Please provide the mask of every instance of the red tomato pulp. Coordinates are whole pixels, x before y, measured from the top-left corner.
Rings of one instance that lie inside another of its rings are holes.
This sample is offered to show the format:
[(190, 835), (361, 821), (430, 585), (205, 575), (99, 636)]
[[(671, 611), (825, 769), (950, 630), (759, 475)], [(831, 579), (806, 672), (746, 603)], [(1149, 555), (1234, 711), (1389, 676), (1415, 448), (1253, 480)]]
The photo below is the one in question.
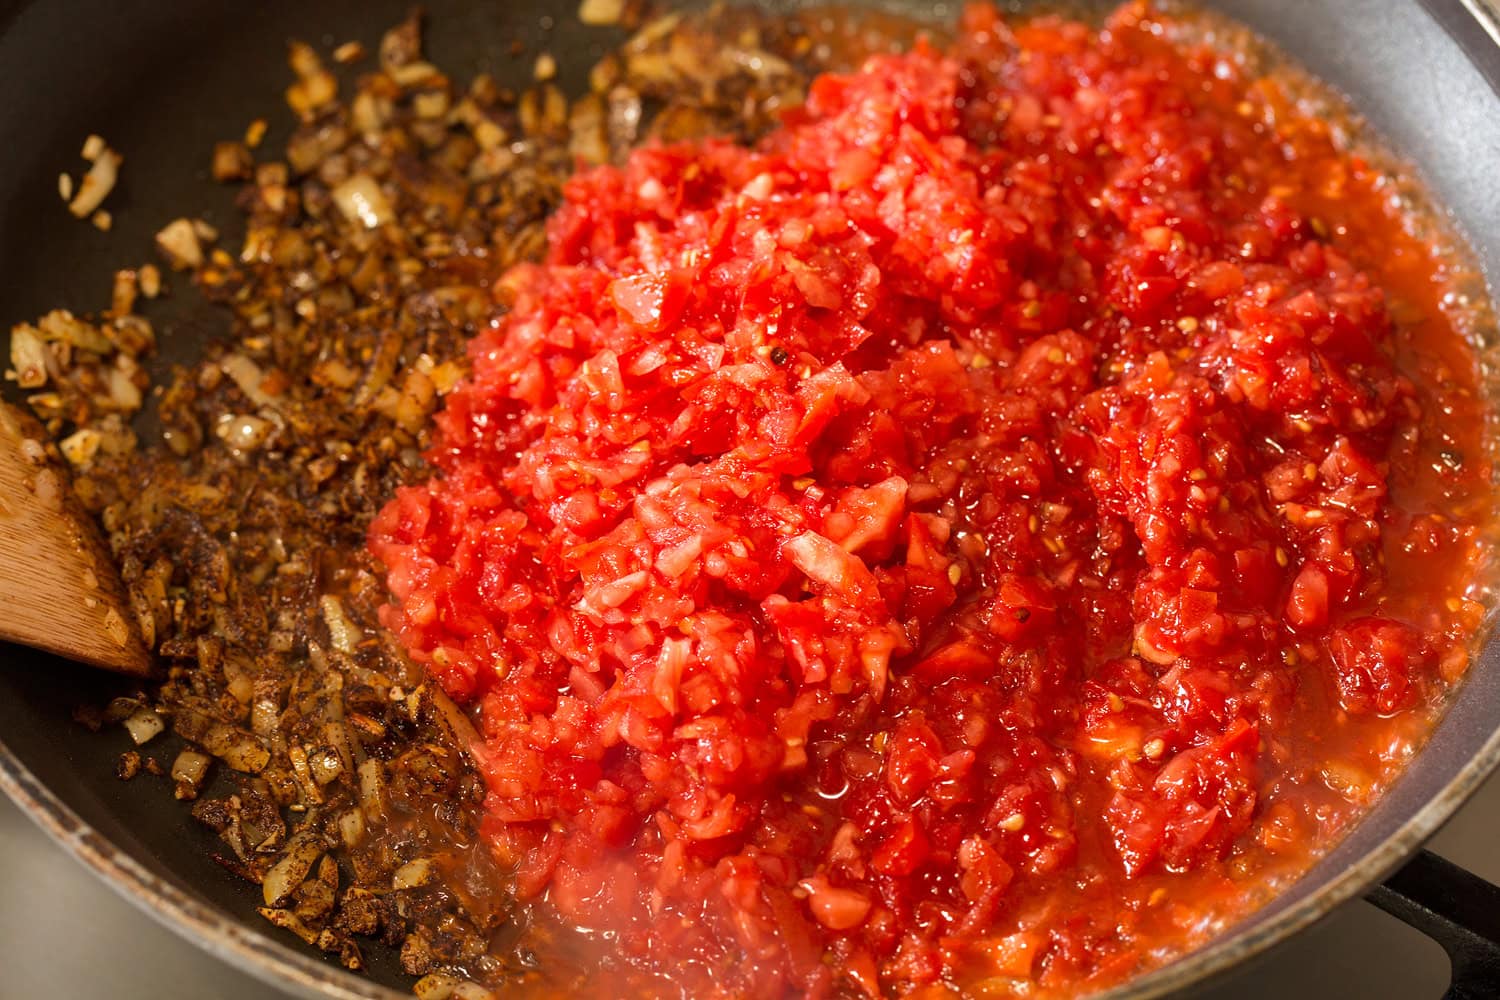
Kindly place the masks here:
[(1128, 5), (1098, 29), (1051, 17), (1008, 26), (991, 7), (970, 8), (950, 52), (926, 45), (814, 83), (806, 105), (754, 149), (718, 142), (648, 148), (570, 181), (543, 263), (513, 269), (497, 285), (511, 309), (471, 345), (472, 372), (437, 416), (432, 479), (392, 500), (370, 535), (394, 595), (385, 623), (457, 700), (479, 705), (488, 837), (524, 897), (609, 938), (626, 964), (669, 972), (688, 995), (883, 995), (964, 983), (1001, 994), (1028, 982), (1059, 991), (1112, 982), (1202, 938), (1302, 869), (1344, 829), (1420, 741), (1447, 687), (1462, 674), (1480, 608), (1466, 598), (1491, 497), (1475, 359), (1446, 300), (1455, 279), (1382, 175), (1234, 55), (1187, 39), (1179, 22)]

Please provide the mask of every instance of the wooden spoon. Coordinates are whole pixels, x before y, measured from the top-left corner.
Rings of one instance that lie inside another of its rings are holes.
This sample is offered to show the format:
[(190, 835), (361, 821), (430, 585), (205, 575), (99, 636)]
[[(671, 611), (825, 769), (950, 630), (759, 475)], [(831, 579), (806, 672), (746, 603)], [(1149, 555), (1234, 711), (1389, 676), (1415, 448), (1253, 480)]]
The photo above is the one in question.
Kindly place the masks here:
[(0, 402), (0, 638), (42, 649), (88, 664), (137, 675), (147, 674), (152, 666), (123, 587), (96, 526), (73, 495), (66, 471), (47, 455), (42, 428), (31, 418)]

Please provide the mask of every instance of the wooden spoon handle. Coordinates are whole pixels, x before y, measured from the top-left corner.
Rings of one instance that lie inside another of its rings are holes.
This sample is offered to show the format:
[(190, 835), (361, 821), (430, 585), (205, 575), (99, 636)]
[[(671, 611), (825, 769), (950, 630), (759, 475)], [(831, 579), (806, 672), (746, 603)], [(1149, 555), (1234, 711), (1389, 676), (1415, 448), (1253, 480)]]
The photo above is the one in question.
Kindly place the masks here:
[(47, 456), (40, 427), (31, 418), (0, 402), (0, 639), (28, 645), (93, 665), (138, 675), (149, 673), (151, 662), (114, 566), (94, 524), (73, 495), (66, 472)]

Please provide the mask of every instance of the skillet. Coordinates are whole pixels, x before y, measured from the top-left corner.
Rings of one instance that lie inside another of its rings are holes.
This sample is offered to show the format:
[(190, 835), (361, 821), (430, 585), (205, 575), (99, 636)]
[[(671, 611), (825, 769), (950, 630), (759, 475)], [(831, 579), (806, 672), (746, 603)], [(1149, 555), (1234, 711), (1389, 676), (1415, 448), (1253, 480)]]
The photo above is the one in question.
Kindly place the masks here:
[[(356, 38), (370, 46), (405, 13), (406, 0), (269, 0), (255, 5), (193, 0), (139, 4), (84, 0), (0, 0), (0, 139), (0, 321), (8, 325), (64, 303), (87, 309), (104, 305), (113, 269), (140, 264), (157, 226), (188, 210), (233, 233), (232, 192), (207, 180), (207, 150), (263, 113), (272, 118), (286, 76), (283, 46), (293, 36), (325, 44)], [(70, 850), (128, 898), (196, 944), (285, 989), (320, 998), (394, 998), (406, 993), (394, 954), (369, 949), (369, 974), (359, 978), (288, 942), (253, 913), (258, 894), (209, 860), (215, 838), (182, 810), (113, 778), (121, 736), (90, 736), (69, 721), (73, 708), (127, 692), (129, 683), (29, 650), (0, 646), (0, 785)], [(1249, 24), (1350, 99), (1394, 149), (1413, 164), (1468, 239), (1486, 274), (1500, 276), (1500, 12), (1490, 0), (1226, 0), (1210, 4)], [(1437, 936), (1454, 960), (1453, 998), (1500, 996), (1500, 892), (1419, 848), (1500, 761), (1500, 641), (1488, 642), (1427, 747), (1354, 831), (1287, 892), (1214, 943), (1118, 990), (1120, 996), (1155, 996), (1185, 988), (1242, 963), (1360, 893)], [(428, 0), (428, 50), (436, 63), (462, 74), (487, 69), (503, 83), (524, 81), (531, 61), (510, 54), (514, 39), (556, 54), (562, 83), (578, 90), (588, 66), (621, 36), (577, 24), (570, 0)], [(127, 156), (127, 168), (109, 204), (118, 224), (108, 235), (69, 218), (55, 196), (56, 175), (77, 168), (77, 144), (96, 131)], [(222, 318), (180, 294), (153, 314), (163, 334), (157, 365), (186, 362), (225, 327)], [(892, 9), (951, 19), (957, 2), (895, 0)]]

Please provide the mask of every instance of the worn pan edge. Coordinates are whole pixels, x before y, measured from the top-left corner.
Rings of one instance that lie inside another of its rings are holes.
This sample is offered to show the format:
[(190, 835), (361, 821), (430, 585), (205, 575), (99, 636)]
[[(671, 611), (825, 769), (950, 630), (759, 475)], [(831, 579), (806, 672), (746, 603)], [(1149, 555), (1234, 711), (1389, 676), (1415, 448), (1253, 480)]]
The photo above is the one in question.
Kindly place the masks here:
[[(59, 798), (0, 739), (0, 788), (44, 833), (118, 895), (187, 942), (267, 984), (315, 1000), (410, 1000), (408, 995), (332, 965), (213, 908), (145, 867), (97, 832)], [(1102, 995), (1101, 1000), (1151, 1000), (1225, 974), (1321, 920), (1392, 873), (1425, 842), (1473, 795), (1486, 779), (1500, 767), (1500, 732), (1497, 728), (1483, 747), (1442, 791), (1363, 858), (1293, 907), (1275, 914), (1252, 915), (1250, 931), (1228, 931), (1224, 937)]]
[(1497, 46), (1500, 46), (1500, 9), (1493, 0), (1460, 0), (1461, 4)]
[[(31, 772), (0, 738), (0, 787), (51, 839), (129, 903), (189, 943), (265, 983), (313, 1000), (409, 1000), (409, 994), (388, 988), (277, 940), (264, 931), (215, 909), (167, 879), (153, 873), (92, 828)], [(1143, 1000), (1160, 997), (1230, 972), (1321, 920), (1392, 873), (1424, 843), (1500, 768), (1500, 730), (1497, 726), (1483, 746), (1440, 791), (1373, 848), (1306, 897), (1284, 909), (1270, 905), (1218, 939), (1150, 973), (1103, 993), (1099, 1000)], [(1450, 0), (1489, 41), (1500, 49), (1500, 4), (1495, 0)], [(0, 25), (9, 20), (15, 10), (0, 10)], [(1500, 636), (1490, 640), (1491, 653), (1500, 650)]]
[(1248, 930), (1228, 929), (1225, 936), (1154, 971), (1103, 994), (1098, 1000), (1150, 1000), (1228, 973), (1321, 920), (1346, 903), (1360, 896), (1402, 866), (1479, 788), (1500, 766), (1500, 729), (1495, 730), (1482, 748), (1443, 790), (1356, 863), (1348, 867), (1304, 899), (1279, 912), (1251, 914)]
[(150, 871), (87, 824), (28, 769), (0, 739), (0, 789), (56, 843), (138, 910), (195, 946), (266, 983), (300, 996), (325, 1000), (410, 1000), (409, 995), (389, 989), (274, 939), (269, 934), (241, 922), (193, 896), (170, 881)]

